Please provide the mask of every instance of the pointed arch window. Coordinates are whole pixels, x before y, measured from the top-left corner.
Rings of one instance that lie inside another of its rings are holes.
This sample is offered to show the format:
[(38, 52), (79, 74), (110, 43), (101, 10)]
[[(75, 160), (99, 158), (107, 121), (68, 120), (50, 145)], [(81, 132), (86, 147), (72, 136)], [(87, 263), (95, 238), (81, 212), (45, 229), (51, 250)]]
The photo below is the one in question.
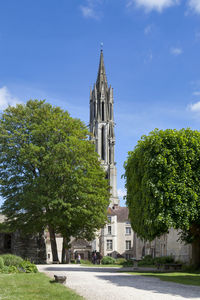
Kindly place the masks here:
[(94, 101), (93, 107), (94, 115), (93, 113), (95, 119), (96, 115), (96, 105)]
[(102, 126), (101, 133), (101, 159), (104, 160), (105, 160), (105, 130), (104, 126)]
[(112, 103), (110, 103), (110, 119), (112, 120), (113, 115), (112, 114)]
[(104, 121), (105, 117), (105, 112), (104, 114), (105, 107), (104, 106), (104, 102), (102, 102), (102, 121)]

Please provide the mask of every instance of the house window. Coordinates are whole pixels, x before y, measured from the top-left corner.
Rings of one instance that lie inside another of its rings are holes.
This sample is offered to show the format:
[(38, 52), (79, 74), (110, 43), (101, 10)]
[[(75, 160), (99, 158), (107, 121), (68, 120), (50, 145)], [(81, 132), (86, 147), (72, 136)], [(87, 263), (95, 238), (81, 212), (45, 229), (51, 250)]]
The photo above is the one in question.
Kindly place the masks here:
[(126, 227), (126, 235), (131, 235), (131, 227)]
[(111, 223), (111, 216), (106, 217), (108, 218), (108, 222)]
[(132, 256), (130, 253), (126, 253), (125, 258), (127, 259), (125, 260), (130, 260)]
[(126, 250), (130, 250), (131, 248), (131, 241), (126, 241)]
[(113, 249), (113, 245), (112, 240), (107, 240), (107, 250), (112, 250)]
[(110, 225), (108, 227), (108, 234), (111, 235), (112, 233), (112, 229)]

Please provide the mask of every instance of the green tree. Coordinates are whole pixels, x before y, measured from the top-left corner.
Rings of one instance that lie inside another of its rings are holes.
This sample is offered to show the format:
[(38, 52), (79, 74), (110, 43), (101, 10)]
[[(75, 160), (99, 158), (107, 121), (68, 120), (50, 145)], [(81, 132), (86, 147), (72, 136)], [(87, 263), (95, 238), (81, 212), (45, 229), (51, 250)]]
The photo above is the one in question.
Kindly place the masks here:
[(2, 115), (0, 121), (0, 192), (5, 200), (1, 210), (7, 217), (7, 226), (12, 230), (19, 229), (26, 233), (36, 233), (48, 228), (50, 236), (53, 258), (54, 262), (58, 260), (55, 234), (60, 233), (64, 236), (65, 246), (69, 244), (70, 236), (92, 239), (95, 231), (104, 226), (106, 219), (106, 210), (109, 203), (109, 187), (93, 145), (88, 139), (89, 133), (86, 127), (80, 120), (71, 118), (69, 114), (58, 107), (53, 107), (44, 101), (30, 100), (26, 104), (7, 108)]
[(200, 263), (200, 132), (189, 129), (175, 130), (156, 130), (147, 135), (143, 136), (136, 146), (134, 150), (128, 153), (128, 158), (124, 165), (125, 167), (125, 176), (127, 192), (127, 205), (129, 209), (129, 214), (132, 226), (140, 237), (151, 240), (167, 232), (169, 228), (182, 229), (182, 238), (193, 245), (193, 263)]

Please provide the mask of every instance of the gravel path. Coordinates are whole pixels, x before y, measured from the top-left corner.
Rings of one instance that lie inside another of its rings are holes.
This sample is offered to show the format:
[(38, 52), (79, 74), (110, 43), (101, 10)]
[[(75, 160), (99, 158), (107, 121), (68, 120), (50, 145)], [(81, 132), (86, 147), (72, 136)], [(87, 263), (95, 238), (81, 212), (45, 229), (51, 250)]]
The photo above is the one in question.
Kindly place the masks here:
[(113, 268), (103, 268), (87, 267), (76, 265), (38, 265), (39, 271), (44, 272), (53, 277), (54, 274), (67, 276), (67, 281), (66, 285), (88, 300), (179, 300), (187, 299), (200, 300), (200, 287), (179, 284), (161, 281), (157, 278), (151, 277), (146, 277), (138, 275), (133, 276), (125, 273), (119, 273), (119, 269)]

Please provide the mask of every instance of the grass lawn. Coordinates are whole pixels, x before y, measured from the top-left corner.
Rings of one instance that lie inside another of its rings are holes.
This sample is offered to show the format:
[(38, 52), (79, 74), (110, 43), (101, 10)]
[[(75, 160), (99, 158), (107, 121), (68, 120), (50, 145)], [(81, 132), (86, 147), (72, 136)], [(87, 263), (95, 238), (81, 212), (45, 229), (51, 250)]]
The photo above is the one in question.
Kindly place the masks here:
[(43, 300), (44, 299), (71, 300), (80, 300), (85, 298), (79, 296), (69, 289), (62, 285), (58, 283), (50, 283), (51, 279), (44, 274), (40, 273), (24, 274), (0, 274), (0, 299), (2, 300), (6, 299), (7, 300), (35, 300), (39, 299)]
[(192, 273), (177, 272), (175, 273), (159, 273), (141, 272), (129, 272), (129, 274), (135, 275), (150, 276), (159, 278), (160, 280), (173, 282), (183, 284), (189, 285), (193, 285), (200, 286), (200, 274)]

